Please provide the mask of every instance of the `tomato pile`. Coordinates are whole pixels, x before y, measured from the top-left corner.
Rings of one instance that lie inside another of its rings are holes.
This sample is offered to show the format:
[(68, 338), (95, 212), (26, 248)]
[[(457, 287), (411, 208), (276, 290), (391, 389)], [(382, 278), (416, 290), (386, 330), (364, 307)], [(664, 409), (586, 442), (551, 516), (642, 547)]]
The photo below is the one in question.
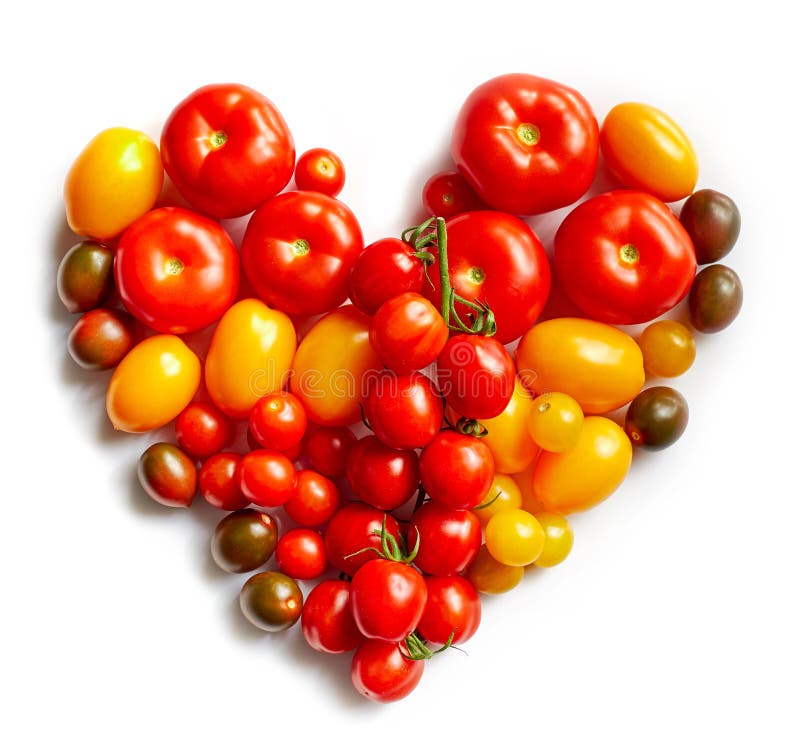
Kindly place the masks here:
[[(451, 150), (455, 170), (432, 175), (421, 194), (429, 219), (397, 236), (385, 234), (367, 246), (355, 213), (337, 198), (345, 182), (344, 164), (334, 152), (316, 147), (297, 157), (291, 131), (272, 101), (235, 83), (202, 87), (177, 105), (164, 124), (159, 147), (142, 132), (124, 128), (106, 129), (88, 143), (66, 175), (65, 200), (68, 224), (83, 239), (64, 256), (57, 275), (57, 290), (68, 311), (81, 314), (68, 337), (68, 350), (79, 366), (112, 372), (107, 385), (107, 416), (118, 431), (143, 434), (174, 422), (174, 441), (151, 444), (139, 458), (138, 475), (145, 492), (162, 505), (187, 508), (199, 496), (224, 513), (211, 536), (212, 559), (226, 572), (249, 575), (239, 594), (242, 613), (256, 628), (280, 632), (299, 622), (307, 644), (320, 653), (352, 652), (351, 679), (356, 691), (378, 702), (403, 698), (419, 683), (427, 660), (469, 639), (481, 624), (480, 596), (504, 593), (518, 585), (528, 567), (555, 567), (571, 553), (573, 534), (566, 516), (597, 506), (623, 483), (637, 449), (660, 450), (677, 441), (689, 422), (687, 400), (670, 385), (644, 386), (647, 377), (677, 378), (695, 361), (694, 332), (717, 332), (733, 322), (742, 304), (742, 285), (734, 270), (717, 263), (737, 242), (741, 215), (732, 199), (712, 189), (695, 190), (699, 165), (690, 141), (671, 117), (643, 103), (621, 103), (599, 124), (586, 98), (567, 86), (526, 74), (509, 74), (475, 88), (456, 117)], [(580, 202), (562, 219), (550, 256), (525, 218)], [(584, 199), (602, 166), (619, 187)], [(234, 243), (227, 219), (248, 217), (241, 244)], [(562, 308), (550, 299), (551, 280), (572, 303)]]

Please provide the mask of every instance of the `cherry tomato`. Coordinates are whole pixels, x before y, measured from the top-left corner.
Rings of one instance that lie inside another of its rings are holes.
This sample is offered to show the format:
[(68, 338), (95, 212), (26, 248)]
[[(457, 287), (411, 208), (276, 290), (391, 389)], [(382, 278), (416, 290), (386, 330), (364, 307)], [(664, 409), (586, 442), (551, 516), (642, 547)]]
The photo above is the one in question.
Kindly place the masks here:
[(682, 199), (693, 192), (698, 176), (698, 163), (693, 147), (682, 129), (667, 115), (654, 107), (641, 103), (627, 102), (616, 105), (607, 115), (603, 123), (600, 135), (600, 145), (605, 163), (612, 174), (623, 186), (642, 190), (666, 202), (671, 202)]
[(495, 473), (490, 488), (479, 506), (472, 510), (484, 527), (495, 513), (508, 509), (519, 509), (522, 504), (522, 493), (517, 483), (511, 476)]
[(238, 467), (242, 457), (238, 453), (224, 452), (212, 456), (206, 459), (201, 466), (198, 477), (198, 486), (201, 493), (208, 503), (215, 507), (225, 510), (233, 511), (243, 509), (251, 503), (242, 493), (239, 482), (238, 473)]
[(327, 568), (323, 539), (321, 535), (315, 531), (307, 528), (295, 528), (286, 532), (278, 541), (276, 551), (276, 559), (279, 569), (286, 575), (296, 579), (305, 580), (319, 578)]
[(347, 480), (357, 497), (373, 507), (384, 510), (392, 510), (399, 507), (409, 500), (417, 490), (420, 480), (418, 458), (414, 450), (398, 450), (385, 445), (375, 435), (368, 435), (355, 442), (348, 454), (346, 464), (346, 472)]
[(291, 461), (282, 453), (265, 450), (250, 451), (243, 457), (239, 464), (237, 475), (242, 493), (251, 503), (263, 507), (275, 507), (285, 504), (295, 492), (297, 481), (297, 475)]
[(303, 453), (311, 467), (322, 474), (335, 478), (344, 475), (347, 455), (356, 440), (355, 436), (348, 427), (334, 427), (330, 428), (313, 426), (308, 429), (304, 438)]
[(251, 412), (249, 422), (249, 429), (257, 443), (264, 448), (283, 451), (300, 443), (306, 430), (307, 421), (305, 411), (299, 400), (288, 392), (280, 391), (261, 397), (256, 403)]
[(688, 405), (683, 395), (671, 387), (661, 386), (647, 388), (633, 400), (627, 411), (625, 421), (625, 430), (634, 447), (640, 447), (647, 450), (661, 450), (671, 445), (680, 438), (687, 426), (689, 417)]
[(155, 143), (142, 132), (120, 127), (103, 130), (89, 142), (72, 165), (67, 175), (64, 187), (64, 197), (68, 224), (75, 233), (103, 240), (114, 238), (133, 222), (152, 208), (161, 192), (163, 173), (160, 154)]
[[(292, 461), (297, 461), (301, 456), (303, 447), (302, 442), (299, 442), (280, 452)], [(257, 441), (248, 426), (246, 437), (247, 445), (250, 451), (265, 449), (265, 447)], [(276, 450), (272, 448), (267, 448), (267, 450)]]
[(466, 576), (477, 591), (486, 594), (500, 594), (511, 590), (521, 582), (525, 571), (522, 566), (510, 566), (499, 562), (493, 558), (484, 543), (480, 549), (477, 556), (468, 570)]
[(495, 470), (494, 462), (490, 449), (478, 438), (447, 430), (441, 432), (424, 448), (420, 457), (420, 472), (422, 484), (431, 499), (447, 506), (458, 509), (472, 508), (479, 504), (484, 498), (491, 485)]
[(375, 531), (379, 531), (385, 518), (386, 532), (396, 537), (400, 534), (397, 520), (390, 514), (385, 513), (360, 502), (350, 502), (341, 507), (330, 520), (324, 534), (327, 558), (331, 565), (352, 577), (363, 564), (377, 557), (377, 553), (367, 549), (381, 546), (380, 537)]
[(316, 585), (308, 594), (303, 608), (301, 623), (303, 634), (310, 647), (321, 653), (338, 654), (353, 650), (365, 639), (354, 622), (350, 600), (350, 583), (342, 580), (325, 580)]
[(307, 151), (298, 158), (295, 168), (295, 183), (298, 190), (308, 190), (322, 193), (331, 197), (336, 197), (341, 191), (345, 182), (345, 170), (342, 160), (333, 152), (328, 149), (320, 148), (315, 148)]
[(197, 478), (196, 469), (191, 459), (177, 447), (168, 443), (156, 443), (151, 446), (141, 455), (137, 470), (138, 478), (143, 488), (151, 498), (163, 505), (171, 507), (189, 507), (193, 501), (197, 490)]
[(741, 216), (738, 208), (732, 199), (722, 193), (709, 189), (703, 189), (693, 193), (682, 206), (680, 213), (680, 220), (692, 240), (698, 264), (707, 264), (720, 260), (730, 252), (738, 239), (741, 226)]
[(278, 537), (278, 530), (275, 520), (266, 513), (251, 509), (234, 511), (221, 520), (216, 526), (211, 543), (211, 552), (214, 560), (220, 568), (231, 573), (241, 573), (251, 571), (264, 565), (272, 555), (275, 550)]
[(572, 397), (560, 392), (548, 392), (541, 395), (534, 400), (527, 422), (529, 431), (536, 444), (544, 450), (554, 452), (563, 452), (574, 446), (577, 442), (583, 422), (584, 416), (580, 406)]
[(534, 562), (539, 556), (544, 548), (545, 538), (544, 530), (536, 517), (522, 509), (510, 509), (496, 513), (487, 524), (485, 533), (487, 549), (494, 559), (509, 566), (525, 566)]
[(694, 338), (690, 330), (680, 323), (670, 320), (661, 320), (648, 325), (637, 340), (643, 356), (644, 367), (647, 373), (659, 377), (676, 377), (687, 371), (693, 363), (696, 355), (696, 348)]
[(692, 285), (689, 297), (689, 311), (691, 324), (697, 330), (703, 333), (715, 333), (729, 326), (739, 314), (743, 301), (743, 287), (740, 279), (735, 271), (724, 265), (714, 264), (699, 272)]
[(340, 505), (340, 494), (336, 485), (328, 478), (312, 470), (305, 469), (297, 472), (296, 488), (291, 498), (284, 504), (284, 508), (289, 516), (301, 526), (312, 527), (318, 527), (328, 522)]
[(536, 461), (521, 472), (514, 474), (513, 478), (520, 490), (521, 496), (521, 503), (520, 507), (530, 513), (537, 515), (543, 511), (542, 503), (538, 500), (533, 492), (533, 476), (535, 471)]
[(291, 134), (279, 111), (268, 99), (251, 88), (237, 84), (214, 84), (195, 90), (172, 111), (162, 131), (161, 148), (165, 169), (178, 190), (195, 208), (217, 219), (242, 217), (282, 190), (291, 178), (295, 160), (295, 149)]
[(481, 544), (481, 525), (476, 515), (469, 510), (456, 510), (433, 501), (425, 503), (414, 512), (409, 523), (408, 545), (411, 550), (419, 543), (418, 552), (413, 563), (428, 575), (448, 576), (460, 573), (469, 566), (476, 556)]
[(184, 409), (176, 419), (175, 431), (178, 444), (191, 456), (197, 459), (204, 459), (220, 452), (231, 440), (233, 433), (233, 428), (228, 418), (214, 406), (203, 402), (193, 402)]
[(259, 629), (271, 632), (283, 631), (294, 625), (301, 616), (303, 601), (303, 595), (295, 580), (282, 573), (269, 571), (258, 573), (246, 581), (241, 590), (239, 600), (242, 611), (246, 618)]
[(65, 254), (60, 263), (57, 275), (57, 291), (63, 304), (71, 313), (84, 312), (100, 305), (110, 293), (113, 288), (113, 275), (112, 270), (114, 254), (112, 250), (95, 241), (84, 241), (75, 245)]
[(293, 315), (315, 315), (333, 310), (346, 299), (348, 273), (364, 244), (360, 227), (353, 213), (340, 201), (316, 192), (298, 191), (284, 193), (266, 202), (251, 216), (242, 244), (242, 261), (245, 272), (256, 292), (265, 302)]
[(75, 362), (84, 369), (103, 370), (115, 367), (135, 345), (134, 331), (135, 327), (133, 318), (123, 311), (101, 308), (97, 308), (87, 312), (79, 318), (68, 336), (68, 351)]
[(440, 172), (430, 177), (425, 184), (422, 193), (422, 204), (428, 215), (442, 217), (447, 219), (463, 212), (487, 209), (485, 205), (475, 193), (462, 175), (457, 172)]
[(588, 103), (577, 91), (556, 82), (525, 74), (507, 74), (492, 79), (476, 88), (467, 99), (459, 113), (452, 136), (451, 153), (458, 168), (475, 191), (490, 207), (510, 213), (529, 215), (558, 209), (575, 201), (587, 191), (594, 177), (598, 159), (598, 124)]
[(572, 530), (566, 518), (560, 515), (549, 513), (538, 513), (536, 517), (543, 529), (545, 536), (544, 546), (541, 553), (534, 563), (536, 567), (547, 568), (558, 565), (564, 561), (571, 551), (574, 539)]
[(389, 643), (373, 640), (366, 640), (356, 649), (351, 666), (351, 680), (356, 690), (365, 697), (376, 702), (384, 703), (391, 702), (404, 698), (417, 686), (424, 670), (424, 660), (411, 660), (404, 645), (399, 643)]
[(452, 634), (452, 644), (465, 643), (476, 632), (481, 620), (481, 607), (478, 594), (473, 585), (463, 576), (430, 576), (425, 579), (428, 592), (426, 605), (418, 625), (417, 630), (426, 641), (438, 645), (446, 643)]

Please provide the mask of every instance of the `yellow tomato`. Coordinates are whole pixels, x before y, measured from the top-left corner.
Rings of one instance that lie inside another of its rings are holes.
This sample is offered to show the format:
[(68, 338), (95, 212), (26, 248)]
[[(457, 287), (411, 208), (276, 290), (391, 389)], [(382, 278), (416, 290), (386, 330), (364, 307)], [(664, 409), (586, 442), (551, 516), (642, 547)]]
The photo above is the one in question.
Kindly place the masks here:
[(543, 510), (541, 503), (535, 496), (533, 490), (533, 478), (536, 462), (533, 463), (520, 472), (512, 475), (512, 477), (520, 489), (521, 497), (521, 508), (532, 514), (537, 515)]
[(569, 450), (562, 453), (542, 452), (537, 462), (533, 478), (533, 493), (546, 512), (568, 514), (589, 509), (608, 497), (623, 481), (629, 470), (632, 458), (631, 442), (621, 427), (609, 419), (602, 417), (586, 417), (577, 444)]
[(511, 509), (499, 512), (491, 518), (486, 527), (485, 538), (487, 548), (492, 557), (501, 563), (511, 566), (525, 566), (534, 562), (542, 552), (545, 541), (545, 532), (535, 516), (521, 509)]
[(295, 329), (290, 319), (282, 312), (269, 308), (260, 300), (249, 298), (237, 302), (228, 309), (215, 329), (205, 363), (205, 382), (210, 396), (215, 405), (233, 419), (246, 419), (259, 398), (283, 388), (287, 383), (297, 343)]
[(152, 208), (161, 192), (163, 171), (160, 153), (155, 143), (143, 133), (127, 128), (112, 128), (103, 131), (93, 138), (71, 166), (66, 178), (64, 192), (67, 220), (70, 227), (75, 233), (103, 240), (111, 239)]
[(546, 513), (541, 513), (536, 516), (544, 531), (545, 539), (543, 550), (534, 563), (535, 566), (548, 568), (562, 563), (567, 557), (572, 549), (574, 538), (572, 530), (566, 518), (561, 515)]
[(657, 377), (676, 377), (688, 370), (694, 361), (696, 353), (695, 342), (691, 331), (682, 324), (671, 320), (662, 320), (650, 324), (637, 340), (643, 355), (645, 371)]
[(485, 594), (499, 594), (509, 591), (518, 585), (522, 579), (525, 571), (523, 567), (504, 565), (493, 558), (484, 543), (480, 549), (475, 559), (468, 569), (466, 575), (469, 580), (478, 591)]
[(627, 102), (617, 105), (608, 113), (601, 128), (600, 145), (604, 160), (609, 170), (624, 186), (645, 191), (666, 202), (674, 202), (690, 195), (693, 191), (698, 178), (698, 161), (691, 143), (686, 135), (676, 122), (660, 110), (642, 103)]
[(145, 432), (161, 427), (175, 418), (191, 401), (199, 386), (201, 369), (199, 359), (180, 338), (172, 335), (157, 335), (146, 339), (137, 345), (127, 354), (116, 368), (109, 382), (106, 399), (107, 413), (115, 429), (134, 433)]
[(574, 398), (587, 414), (601, 414), (620, 407), (631, 401), (641, 390), (645, 378), (641, 351), (635, 340), (618, 329), (600, 322), (577, 318), (558, 318), (536, 324), (524, 334), (517, 350), (517, 362), (521, 380), (537, 394), (552, 391), (562, 392)]
[(333, 311), (316, 323), (302, 340), (295, 356), (291, 381), (292, 392), (301, 400), (311, 421), (324, 426), (348, 425), (361, 419), (360, 406), (370, 376), (380, 371), (382, 365), (369, 340), (369, 318), (350, 304)]
[(546, 451), (557, 452), (562, 452), (576, 444), (584, 418), (580, 405), (571, 396), (558, 392), (549, 392), (541, 395), (534, 400), (533, 406), (527, 420), (528, 429), (532, 437), (539, 447)]
[(495, 474), (490, 488), (480, 505), (488, 505), (484, 507), (473, 508), (474, 513), (485, 526), (493, 515), (503, 510), (520, 508), (522, 502), (520, 489), (512, 477), (502, 474)]

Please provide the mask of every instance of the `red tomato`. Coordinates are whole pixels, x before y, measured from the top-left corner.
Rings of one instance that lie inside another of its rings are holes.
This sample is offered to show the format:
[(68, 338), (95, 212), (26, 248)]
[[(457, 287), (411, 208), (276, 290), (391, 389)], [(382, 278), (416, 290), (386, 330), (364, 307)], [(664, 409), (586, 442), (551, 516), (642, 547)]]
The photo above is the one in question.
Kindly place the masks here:
[(284, 504), (284, 508), (289, 516), (300, 525), (308, 527), (318, 527), (326, 523), (340, 506), (340, 494), (338, 488), (331, 480), (312, 470), (302, 470), (297, 473), (297, 482), (295, 491), (290, 499)]
[(358, 440), (353, 446), (347, 456), (346, 467), (347, 480), (356, 495), (364, 502), (378, 509), (391, 510), (399, 507), (409, 500), (416, 491), (419, 484), (418, 458), (413, 450), (397, 450), (384, 445), (375, 435), (368, 435)]
[(230, 442), (233, 432), (233, 427), (227, 416), (211, 404), (202, 402), (192, 402), (177, 416), (175, 430), (178, 444), (191, 456), (197, 459), (204, 459), (220, 452)]
[[(330, 520), (324, 534), (327, 558), (331, 565), (351, 576), (365, 563), (377, 557), (375, 551), (361, 551), (369, 547), (380, 547), (380, 535), (373, 532), (380, 529), (385, 517), (386, 532), (397, 537), (400, 531), (397, 520), (391, 515), (375, 509), (359, 502), (350, 502), (341, 507)], [(351, 555), (360, 551), (357, 556)]]
[(260, 398), (254, 406), (249, 418), (249, 430), (254, 440), (263, 448), (283, 451), (299, 445), (306, 431), (307, 421), (305, 409), (296, 397), (285, 391), (279, 391)]
[(424, 670), (424, 660), (411, 660), (404, 644), (370, 640), (366, 640), (359, 646), (354, 655), (351, 666), (351, 680), (356, 690), (365, 697), (371, 700), (383, 703), (395, 701), (405, 697), (418, 685)]
[(650, 321), (672, 308), (688, 293), (696, 272), (696, 260), (691, 240), (678, 219), (663, 202), (644, 192), (619, 190), (594, 197), (575, 208), (563, 221), (556, 234), (554, 244), (554, 267), (568, 297), (592, 319), (613, 324), (634, 324)]
[(457, 172), (441, 172), (434, 175), (428, 179), (423, 188), (422, 197), (423, 206), (428, 215), (450, 218), (463, 212), (488, 209), (476, 194), (461, 174)]
[(274, 507), (285, 504), (296, 491), (297, 475), (291, 462), (284, 454), (266, 450), (255, 450), (245, 455), (240, 462), (237, 475), (242, 493), (253, 504), (263, 507)]
[[(518, 218), (501, 212), (479, 211), (464, 213), (447, 222), (448, 271), (452, 287), (458, 295), (473, 302), (486, 302), (493, 311), (497, 327), (495, 338), (503, 344), (510, 342), (521, 336), (537, 319), (547, 301), (551, 282), (549, 261), (541, 242), (528, 225)], [(424, 281), (422, 293), (439, 307), (442, 301), (437, 261), (427, 269), (431, 282)], [(460, 318), (468, 325), (470, 308), (458, 303), (455, 307)]]
[(242, 457), (238, 453), (224, 452), (212, 456), (205, 460), (200, 469), (198, 479), (198, 486), (201, 493), (208, 503), (223, 510), (230, 511), (240, 510), (248, 506), (250, 502), (242, 493), (238, 476), (238, 468)]
[(389, 371), (385, 371), (372, 380), (363, 406), (367, 422), (379, 440), (390, 447), (398, 449), (412, 449), (426, 446), (440, 429), (443, 417), (442, 402), (430, 380), (418, 372), (403, 376), (399, 376)]
[(340, 193), (345, 183), (345, 170), (342, 160), (332, 151), (322, 148), (314, 148), (304, 153), (298, 158), (295, 169), (295, 182), (298, 189), (320, 192), (333, 198)]
[(327, 563), (322, 536), (317, 532), (307, 528), (295, 528), (286, 532), (278, 541), (275, 552), (278, 566), (281, 572), (295, 579), (314, 579), (320, 577), (327, 568)]
[(303, 453), (311, 466), (317, 471), (329, 477), (341, 477), (345, 472), (345, 465), (347, 454), (356, 440), (351, 430), (345, 426), (339, 427), (319, 427), (315, 426), (308, 429), (304, 438)]
[(187, 97), (173, 110), (164, 127), (161, 138), (161, 153), (165, 169), (178, 190), (195, 208), (215, 218), (233, 218), (247, 214), (284, 188), (291, 178), (295, 159), (295, 149), (291, 134), (281, 114), (268, 99), (254, 90), (239, 84), (216, 84), (200, 88)]
[(348, 294), (354, 305), (364, 313), (373, 314), (386, 300), (405, 292), (421, 292), (424, 280), (424, 270), (422, 261), (414, 255), (413, 249), (401, 240), (396, 238), (385, 238), (373, 243), (360, 252), (354, 263), (348, 279)]
[(464, 571), (476, 557), (481, 545), (482, 537), (481, 522), (471, 510), (457, 510), (430, 500), (415, 511), (409, 523), (408, 536), (408, 547), (413, 550), (419, 538), (418, 552), (413, 563), (427, 574), (442, 576), (450, 576)]
[(364, 639), (353, 618), (350, 600), (350, 583), (342, 580), (325, 580), (316, 585), (309, 593), (304, 602), (301, 620), (302, 631), (309, 646), (318, 652), (333, 654), (344, 653), (357, 647)]
[(461, 109), (453, 131), (451, 153), (458, 169), (479, 196), (492, 208), (520, 215), (530, 215), (554, 210), (574, 202), (587, 191), (593, 180), (598, 162), (599, 126), (587, 101), (575, 90), (555, 82), (526, 74), (507, 74), (490, 80), (473, 90)]
[(181, 208), (168, 207), (152, 210), (137, 220), (125, 230), (117, 245), (114, 263), (114, 276), (120, 297), (131, 314), (147, 326), (159, 332), (178, 334), (197, 331), (218, 320), (234, 301), (239, 285), (239, 257), (231, 238), (219, 224), (205, 217)]
[(284, 193), (268, 201), (255, 212), (249, 221), (242, 244), (242, 260), (245, 272), (259, 297), (272, 306), (293, 315), (313, 315), (330, 311), (342, 303), (347, 295), (347, 280), (350, 269), (363, 247), (363, 237), (357, 220), (349, 208), (337, 200), (316, 192), (300, 191)]
[(464, 576), (431, 576), (426, 578), (428, 597), (425, 609), (417, 627), (418, 632), (424, 639), (433, 644), (444, 644), (454, 632), (452, 644), (464, 643), (476, 632), (481, 620), (481, 608), (479, 596), (473, 585)]

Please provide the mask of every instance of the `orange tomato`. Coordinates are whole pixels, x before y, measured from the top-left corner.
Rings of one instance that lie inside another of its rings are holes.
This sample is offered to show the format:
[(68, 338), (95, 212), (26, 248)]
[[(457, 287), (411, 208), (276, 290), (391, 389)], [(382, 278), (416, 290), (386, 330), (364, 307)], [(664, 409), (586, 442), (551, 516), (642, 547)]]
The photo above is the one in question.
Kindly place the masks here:
[(467, 570), (466, 574), (467, 578), (478, 591), (485, 594), (499, 594), (507, 592), (517, 586), (523, 578), (525, 571), (523, 567), (504, 564), (494, 559), (488, 550), (486, 544), (483, 544), (473, 562)]
[(542, 503), (535, 497), (533, 490), (533, 476), (535, 471), (536, 461), (520, 472), (516, 473), (512, 477), (516, 483), (520, 491), (520, 508), (532, 514), (537, 515), (543, 511)]
[(691, 331), (682, 324), (671, 320), (660, 320), (648, 325), (637, 340), (643, 354), (645, 371), (657, 377), (675, 377), (681, 375), (689, 369), (695, 360), (696, 350), (694, 338)]

